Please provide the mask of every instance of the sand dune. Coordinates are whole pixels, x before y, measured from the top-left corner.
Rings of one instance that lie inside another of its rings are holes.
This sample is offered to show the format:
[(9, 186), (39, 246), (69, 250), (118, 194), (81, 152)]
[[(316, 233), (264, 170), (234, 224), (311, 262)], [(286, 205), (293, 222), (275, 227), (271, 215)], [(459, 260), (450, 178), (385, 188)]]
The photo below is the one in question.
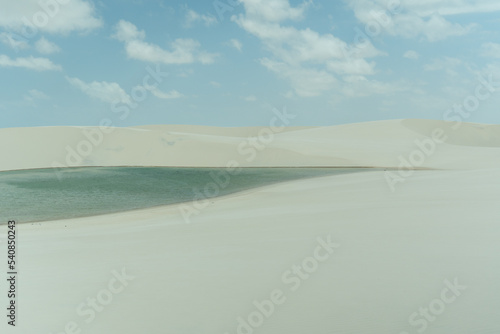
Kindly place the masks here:
[[(500, 311), (500, 286), (497, 267), (499, 252), (500, 215), (497, 208), (500, 187), (491, 185), (492, 180), (500, 180), (500, 170), (478, 172), (472, 171), (421, 171), (394, 195), (386, 189), (381, 172), (363, 173), (292, 182), (263, 188), (216, 200), (189, 224), (184, 223), (178, 205), (113, 215), (19, 226), (22, 283), (19, 304), (22, 308), (18, 330), (22, 333), (60, 333), (71, 322), (85, 333), (234, 333), (247, 333), (238, 317), (246, 321), (257, 309), (254, 303), (269, 300), (273, 291), (282, 291), (283, 303), (274, 305), (273, 311), (258, 328), (251, 327), (252, 333), (418, 333), (425, 325), (428, 333), (494, 333), (500, 329), (496, 316)], [(135, 278), (90, 320), (88, 298), (102, 299), (115, 270), (120, 271)], [(325, 240), (329, 237), (340, 246), (303, 279), (289, 272), (294, 265), (300, 266), (313, 256), (320, 237)], [(440, 302), (442, 291), (455, 282), (467, 288), (445, 294), (450, 303)], [(432, 322), (426, 320), (419, 310), (430, 305), (437, 310)]]
[(487, 168), (493, 164), (500, 164), (500, 126), (461, 123), (458, 129), (452, 128), (456, 124), (442, 121), (422, 120), (392, 120), (327, 127), (299, 127), (273, 130), (269, 127), (239, 128), (219, 128), (199, 126), (145, 126), (102, 130), (98, 127), (50, 127), (7, 129), (0, 129), (0, 154), (3, 158), (0, 162), (0, 170), (85, 166), (188, 166), (223, 167), (231, 160), (237, 161), (241, 166), (360, 166), (399, 167), (400, 156), (404, 157), (419, 149), (415, 141), (423, 143), (432, 138), (432, 132), (442, 128), (444, 141), (436, 144), (435, 151), (439, 154), (430, 154), (419, 167), (457, 169)]
[[(456, 130), (443, 121), (395, 120), (318, 128), (294, 128), (281, 132), (249, 161), (250, 152), (239, 152), (237, 147), (266, 128), (226, 129), (184, 126), (147, 126), (119, 129), (106, 136), (79, 165), (103, 165), (224, 166), (232, 159), (245, 166), (399, 166), (401, 158), (411, 161), (424, 156), (421, 166), (440, 170), (416, 170), (391, 191), (384, 171), (363, 172), (296, 181), (254, 189), (200, 203), (189, 203), (93, 217), (19, 225), (19, 316), (17, 329), (7, 328), (6, 333), (118, 333), (297, 334), (306, 333), (483, 334), (500, 332), (500, 285), (498, 265), (500, 225), (500, 154), (499, 127), (464, 123)], [(55, 127), (0, 130), (0, 170), (51, 167), (54, 161), (64, 162), (66, 145), (74, 147), (94, 128)], [(187, 208), (197, 209), (187, 222), (182, 212)], [(0, 238), (5, 241), (6, 229), (0, 229)], [(2, 280), (0, 291), (7, 291), (6, 281)], [(433, 135), (436, 129), (444, 131), (440, 136)], [(441, 144), (433, 139), (447, 137)]]

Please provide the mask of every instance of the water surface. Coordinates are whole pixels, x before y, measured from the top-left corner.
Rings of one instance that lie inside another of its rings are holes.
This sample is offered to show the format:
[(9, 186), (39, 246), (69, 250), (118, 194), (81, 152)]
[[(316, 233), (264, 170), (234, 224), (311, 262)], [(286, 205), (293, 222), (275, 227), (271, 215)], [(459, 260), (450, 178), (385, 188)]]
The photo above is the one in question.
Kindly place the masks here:
[(296, 179), (357, 172), (369, 170), (362, 168), (242, 168), (237, 175), (230, 174), (228, 170), (223, 168), (183, 168), (161, 167), (83, 167), (67, 169), (58, 175), (55, 169), (43, 169), (0, 172), (0, 224), (5, 224), (8, 219), (15, 219), (20, 222), (31, 222), (97, 215), (190, 201), (201, 196), (214, 197), (265, 185)]

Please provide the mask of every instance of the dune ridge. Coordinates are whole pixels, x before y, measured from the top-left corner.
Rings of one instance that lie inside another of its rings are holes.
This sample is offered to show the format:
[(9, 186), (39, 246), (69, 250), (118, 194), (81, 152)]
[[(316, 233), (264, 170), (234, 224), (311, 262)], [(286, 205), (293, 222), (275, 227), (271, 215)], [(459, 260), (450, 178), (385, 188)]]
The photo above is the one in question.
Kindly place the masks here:
[(37, 168), (92, 166), (162, 166), (195, 167), (225, 167), (229, 161), (236, 161), (241, 167), (269, 167), (273, 166), (290, 167), (310, 166), (333, 167), (399, 167), (400, 156), (405, 157), (418, 148), (416, 141), (424, 142), (430, 139), (434, 130), (441, 129), (447, 140), (436, 144), (435, 151), (440, 154), (430, 154), (421, 165), (414, 167), (453, 169), (471, 169), (486, 168), (500, 163), (500, 125), (486, 125), (470, 123), (448, 123), (443, 121), (408, 119), (359, 123), (326, 127), (295, 127), (274, 129), (270, 127), (223, 128), (203, 126), (173, 125), (154, 125), (125, 128), (71, 127), (0, 128), (0, 156), (4, 157), (0, 162), (0, 171)]

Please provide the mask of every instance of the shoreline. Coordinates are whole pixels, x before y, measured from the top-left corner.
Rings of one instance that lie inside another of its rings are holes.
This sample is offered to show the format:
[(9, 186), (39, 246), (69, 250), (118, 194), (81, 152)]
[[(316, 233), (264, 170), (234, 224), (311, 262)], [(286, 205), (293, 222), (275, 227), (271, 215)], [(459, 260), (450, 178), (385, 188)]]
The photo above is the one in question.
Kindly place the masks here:
[[(110, 212), (94, 215), (87, 215), (54, 219), (42, 220), (23, 222), (18, 221), (15, 219), (18, 224), (32, 224), (52, 222), (56, 222), (66, 220), (70, 220), (86, 218), (99, 217), (124, 213), (130, 213), (164, 207), (169, 207), (193, 202), (195, 200), (187, 200), (173, 203), (156, 205), (140, 208), (128, 210), (123, 210)], [(205, 198), (209, 200), (226, 198), (230, 197), (234, 197), (239, 194), (251, 193), (263, 188), (275, 186), (281, 184), (289, 183), (297, 181), (302, 181), (310, 179), (336, 177), (343, 175), (352, 174), (348, 172), (339, 174), (311, 176), (288, 180), (278, 181), (267, 184), (253, 186), (249, 188), (238, 190), (226, 194)], [(372, 168), (363, 168), (365, 167), (353, 168), (335, 167), (331, 169), (367, 169), (359, 174), (367, 172), (378, 172), (376, 171), (384, 172), (381, 168), (376, 167)], [(97, 168), (114, 168), (116, 167), (98, 166), (94, 166)], [(158, 167), (159, 168), (185, 168), (183, 167)], [(156, 168), (156, 167), (142, 166), (138, 166), (145, 168)], [(51, 170), (50, 169), (29, 169), (32, 170)], [(309, 169), (309, 167), (300, 167), (299, 169)], [(76, 168), (94, 168), (92, 167), (73, 167)], [(5, 225), (7, 223), (0, 222), (0, 226)], [(253, 169), (263, 167), (250, 167)], [(281, 167), (268, 167), (276, 169)], [(315, 167), (315, 169), (320, 168), (324, 168), (322, 167)], [(286, 167), (291, 168), (295, 169), (295, 167)], [(136, 166), (132, 166), (132, 168), (136, 168)], [(207, 167), (199, 167), (205, 169)], [(193, 167), (193, 169), (198, 168), (198, 167)]]
[[(224, 169), (228, 166), (182, 166), (142, 165), (108, 165), (92, 166), (80, 166), (56, 167), (26, 168), (22, 169), (0, 170), (0, 173), (5, 172), (25, 171), (40, 170), (58, 170), (84, 168), (174, 168), (197, 169)], [(265, 169), (334, 169), (375, 169), (398, 170), (398, 167), (389, 167), (367, 166), (310, 166), (304, 165), (302, 166), (240, 166), (239, 169), (256, 169), (260, 168)], [(446, 170), (444, 169), (426, 167), (414, 167), (407, 170)]]

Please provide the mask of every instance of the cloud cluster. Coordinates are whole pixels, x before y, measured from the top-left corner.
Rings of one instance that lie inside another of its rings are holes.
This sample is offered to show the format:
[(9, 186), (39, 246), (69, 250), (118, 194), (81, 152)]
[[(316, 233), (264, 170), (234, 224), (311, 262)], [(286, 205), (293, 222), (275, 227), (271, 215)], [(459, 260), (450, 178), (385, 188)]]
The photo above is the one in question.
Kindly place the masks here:
[(122, 89), (118, 83), (102, 81), (102, 82), (95, 81), (87, 83), (77, 78), (66, 77), (67, 81), (72, 85), (78, 88), (84, 93), (90, 97), (110, 104), (117, 103), (122, 103), (131, 104), (132, 100), (130, 96)]
[[(16, 1), (0, 0), (0, 29), (5, 30), (0, 33), (0, 42), (17, 51), (31, 48), (30, 44), (36, 40), (33, 47), (41, 54), (52, 54), (60, 51), (60, 47), (43, 37), (39, 38), (39, 34), (67, 34), (75, 31), (86, 32), (99, 27), (103, 24), (102, 20), (96, 16), (95, 9), (91, 1), (79, 0), (32, 0)], [(15, 67), (39, 71), (47, 71), (62, 70), (61, 66), (54, 64), (50, 59), (31, 56), (27, 57), (12, 58), (6, 55), (0, 55), (0, 67)]]
[(0, 32), (0, 42), (11, 48), (15, 50), (21, 50), (29, 48), (29, 44), (23, 39), (17, 38), (15, 34), (6, 32), (2, 32), (1, 34)]
[(187, 64), (196, 63), (209, 64), (214, 62), (217, 55), (201, 50), (201, 46), (199, 42), (192, 39), (184, 39), (180, 38), (173, 41), (170, 46), (170, 50), (166, 50), (155, 44), (145, 42), (145, 32), (139, 30), (133, 23), (122, 20), (115, 26), (115, 33), (113, 37), (125, 43), (125, 49), (128, 57), (130, 58), (148, 62), (170, 64)]
[(35, 47), (38, 52), (44, 54), (51, 54), (56, 53), (60, 51), (60, 48), (55, 44), (47, 40), (47, 39), (43, 37), (35, 43)]
[[(413, 38), (422, 37), (431, 42), (439, 41), (452, 36), (459, 36), (464, 35), (470, 32), (475, 28), (475, 24), (470, 24), (464, 25), (452, 21), (453, 15), (479, 13), (500, 11), (500, 2), (493, 0), (439, 0), (411, 1), (395, 0), (391, 1), (385, 0), (345, 0), (352, 9), (357, 19), (363, 24), (367, 25), (377, 22), (383, 23), (385, 33), (395, 36), (400, 36), (406, 38)], [(393, 15), (388, 15), (388, 6), (390, 5), (398, 11)]]
[(32, 89), (28, 91), (28, 93), (27, 97), (28, 97), (31, 99), (47, 100), (51, 98), (44, 93), (40, 91), (35, 89)]
[(277, 0), (242, 0), (245, 7), (246, 13), (248, 16), (260, 21), (271, 22), (280, 22), (288, 20), (299, 20), (303, 18), (305, 10), (307, 9), (312, 2), (308, 1), (303, 3), (299, 6), (294, 8), (287, 1)]
[(27, 57), (22, 57), (13, 59), (5, 55), (0, 55), (0, 67), (15, 67), (33, 70), (40, 71), (58, 71), (62, 69), (61, 66), (55, 64), (47, 58), (31, 57), (33, 56)]
[(74, 31), (88, 31), (100, 27), (103, 23), (101, 19), (96, 17), (95, 8), (91, 2), (83, 0), (28, 0), (18, 1), (4, 0), (0, 0), (0, 27), (18, 32), (20, 32), (27, 28), (32, 30), (34, 29), (48, 33), (67, 34)]
[[(123, 103), (129, 105), (133, 105), (133, 99), (118, 83), (114, 82), (101, 81), (85, 82), (80, 79), (73, 77), (66, 77), (66, 80), (72, 85), (88, 96), (106, 103), (113, 104)], [(155, 85), (149, 86), (136, 87), (133, 89), (146, 89), (152, 93), (156, 98), (167, 100), (181, 98), (185, 96), (176, 90), (172, 90), (168, 92), (163, 92)]]
[(258, 0), (242, 0), (246, 13), (231, 17), (233, 21), (246, 31), (259, 39), (272, 56), (260, 59), (260, 63), (268, 69), (289, 81), (297, 95), (303, 97), (317, 96), (326, 91), (338, 88), (339, 78), (347, 85), (352, 80), (351, 75), (362, 79), (367, 75), (375, 74), (375, 63), (365, 59), (377, 56), (382, 54), (367, 39), (361, 43), (355, 43), (349, 44), (331, 34), (321, 34), (309, 28), (303, 29), (298, 29), (290, 25), (286, 25), (286, 21), (293, 21), (302, 20), (311, 2), (305, 2), (296, 7), (292, 7), (288, 0), (274, 0), (270, 1)]
[(37, 107), (37, 102), (40, 101), (46, 100), (50, 100), (50, 97), (48, 96), (44, 93), (40, 91), (35, 89), (31, 89), (23, 97), (24, 102), (29, 106), (33, 107)]
[(190, 9), (190, 10), (187, 11), (186, 16), (185, 26), (190, 27), (194, 24), (198, 22), (202, 22), (206, 26), (210, 26), (218, 22), (216, 18), (212, 15), (208, 15), (200, 14)]

